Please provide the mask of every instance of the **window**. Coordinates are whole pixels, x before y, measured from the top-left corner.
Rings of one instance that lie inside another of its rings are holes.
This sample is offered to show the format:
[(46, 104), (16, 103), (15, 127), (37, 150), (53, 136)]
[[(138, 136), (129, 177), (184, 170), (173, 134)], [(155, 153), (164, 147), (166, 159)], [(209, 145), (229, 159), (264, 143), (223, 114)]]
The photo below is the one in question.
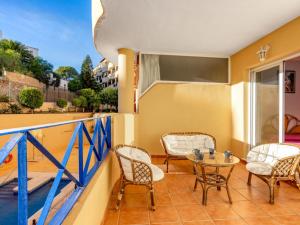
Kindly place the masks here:
[(145, 54), (141, 54), (141, 75), (139, 81), (139, 96), (143, 93), (156, 81), (167, 81), (190, 82), (202, 82), (225, 83), (229, 83), (228, 69), (229, 65), (228, 58), (199, 57), (187, 56), (161, 55)]
[(161, 80), (168, 81), (175, 81), (198, 82), (206, 82), (227, 83), (229, 82), (228, 75), (228, 58), (220, 58), (200, 57), (180, 56), (160, 55), (159, 60), (160, 72), (160, 76)]

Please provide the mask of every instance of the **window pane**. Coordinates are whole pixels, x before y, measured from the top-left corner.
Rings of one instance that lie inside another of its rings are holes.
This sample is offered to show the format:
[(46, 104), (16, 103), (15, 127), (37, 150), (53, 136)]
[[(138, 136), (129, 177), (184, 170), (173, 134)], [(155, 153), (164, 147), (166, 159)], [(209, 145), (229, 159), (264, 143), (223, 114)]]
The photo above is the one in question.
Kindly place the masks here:
[(228, 83), (228, 58), (220, 58), (200, 57), (182, 56), (160, 55), (159, 60), (160, 72), (161, 80), (170, 81), (176, 81), (199, 82), (207, 82)]
[(263, 144), (267, 143), (278, 142), (279, 136), (279, 101), (279, 67), (278, 66), (256, 73), (256, 122), (255, 120), (256, 128), (256, 144)]

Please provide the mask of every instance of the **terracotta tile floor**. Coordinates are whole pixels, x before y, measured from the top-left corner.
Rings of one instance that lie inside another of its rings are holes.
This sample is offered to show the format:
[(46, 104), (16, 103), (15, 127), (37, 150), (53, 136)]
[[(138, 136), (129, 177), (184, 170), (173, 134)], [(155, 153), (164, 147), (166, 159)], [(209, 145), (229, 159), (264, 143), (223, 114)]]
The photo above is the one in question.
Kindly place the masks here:
[[(113, 192), (104, 223), (104, 225), (132, 225), (136, 224), (143, 225), (151, 224), (156, 225), (208, 225), (212, 224), (221, 225), (238, 225), (242, 224), (259, 225), (300, 224), (300, 190), (283, 182), (276, 190), (275, 204), (271, 206), (268, 202), (268, 186), (254, 176), (252, 182), (252, 187), (247, 186), (247, 172), (243, 163), (236, 166), (230, 179), (230, 188), (233, 201), (232, 206), (228, 202), (227, 194), (225, 190), (218, 191), (213, 188), (209, 190), (207, 207), (201, 204), (202, 194), (201, 186), (199, 184), (197, 191), (193, 192), (193, 188), (195, 177), (192, 172), (192, 164), (188, 161), (183, 161), (172, 161), (170, 165), (170, 173), (166, 174), (164, 180), (155, 184), (155, 189), (156, 211), (149, 210), (150, 202), (149, 194), (145, 188), (140, 186), (130, 186), (126, 187), (125, 194), (122, 200), (120, 210), (114, 210), (118, 188), (118, 183)], [(156, 158), (152, 161), (164, 170), (163, 159)], [(220, 172), (227, 173), (226, 169)]]

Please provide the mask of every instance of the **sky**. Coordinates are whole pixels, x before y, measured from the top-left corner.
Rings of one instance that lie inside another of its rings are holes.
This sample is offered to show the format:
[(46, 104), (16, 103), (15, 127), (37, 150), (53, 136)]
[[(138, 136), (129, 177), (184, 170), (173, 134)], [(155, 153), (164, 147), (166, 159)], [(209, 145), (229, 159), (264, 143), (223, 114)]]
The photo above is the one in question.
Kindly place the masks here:
[(61, 66), (74, 66), (79, 72), (83, 60), (88, 53), (91, 57), (95, 67), (102, 57), (95, 49), (92, 36), (91, 15), (91, 0), (0, 0), (0, 29), (3, 34), (3, 38), (6, 38), (22, 42), (26, 45), (39, 49), (39, 56), (45, 59), (53, 65), (55, 69)]

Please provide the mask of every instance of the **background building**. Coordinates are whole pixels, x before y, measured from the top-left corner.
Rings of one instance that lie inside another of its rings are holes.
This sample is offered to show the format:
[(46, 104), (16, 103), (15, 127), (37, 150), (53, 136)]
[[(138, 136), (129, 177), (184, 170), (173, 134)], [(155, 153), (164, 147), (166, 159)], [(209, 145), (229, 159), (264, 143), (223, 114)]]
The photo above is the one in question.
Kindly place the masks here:
[(105, 59), (103, 59), (94, 69), (94, 75), (96, 80), (102, 87), (103, 88), (111, 87), (113, 88), (117, 88), (118, 81), (117, 70), (117, 66), (114, 65), (107, 60)]
[(37, 57), (39, 54), (39, 49), (37, 48), (32, 47), (28, 46), (26, 46), (27, 50), (31, 52), (34, 57)]

